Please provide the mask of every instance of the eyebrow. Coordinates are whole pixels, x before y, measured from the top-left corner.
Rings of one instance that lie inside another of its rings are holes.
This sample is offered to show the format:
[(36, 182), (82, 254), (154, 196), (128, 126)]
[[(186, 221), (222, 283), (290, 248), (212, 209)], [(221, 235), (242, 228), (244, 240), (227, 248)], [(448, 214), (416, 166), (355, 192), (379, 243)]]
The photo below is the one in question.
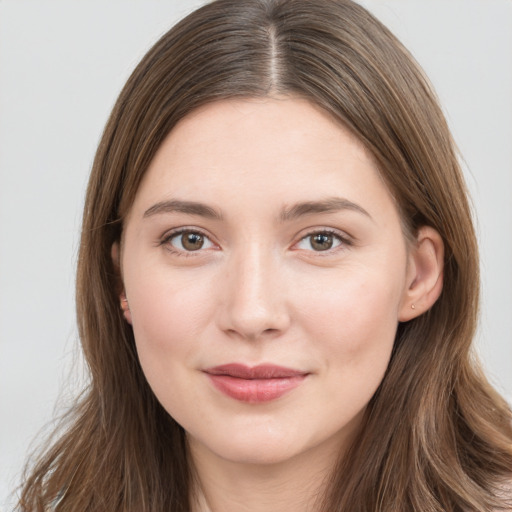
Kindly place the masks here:
[(283, 210), (280, 216), (280, 220), (284, 222), (296, 219), (303, 216), (319, 213), (334, 213), (339, 211), (348, 210), (360, 213), (373, 220), (370, 214), (361, 206), (345, 198), (334, 197), (319, 201), (313, 201), (301, 202)]
[[(355, 211), (372, 219), (371, 215), (361, 206), (345, 198), (333, 197), (318, 201), (310, 201), (300, 202), (283, 209), (279, 217), (280, 222), (287, 222), (305, 216), (320, 213), (333, 213), (345, 210)], [(144, 212), (143, 218), (150, 217), (154, 215), (168, 213), (181, 213), (203, 217), (215, 220), (223, 220), (223, 216), (221, 212), (212, 207), (200, 202), (173, 199), (159, 202), (152, 206)]]
[(157, 214), (178, 212), (207, 218), (217, 220), (222, 220), (223, 218), (222, 214), (215, 209), (202, 203), (191, 201), (173, 200), (169, 200), (156, 203), (144, 212), (143, 218), (150, 217)]

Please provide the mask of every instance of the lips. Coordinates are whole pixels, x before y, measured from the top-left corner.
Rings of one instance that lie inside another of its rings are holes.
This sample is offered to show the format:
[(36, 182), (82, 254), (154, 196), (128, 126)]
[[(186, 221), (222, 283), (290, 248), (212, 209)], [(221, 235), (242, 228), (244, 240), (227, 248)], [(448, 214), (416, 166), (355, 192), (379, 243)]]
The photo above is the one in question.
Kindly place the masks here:
[(233, 399), (248, 403), (258, 403), (272, 401), (288, 393), (301, 384), (307, 376), (307, 372), (269, 364), (264, 364), (252, 367), (234, 363), (209, 368), (204, 371), (216, 389)]

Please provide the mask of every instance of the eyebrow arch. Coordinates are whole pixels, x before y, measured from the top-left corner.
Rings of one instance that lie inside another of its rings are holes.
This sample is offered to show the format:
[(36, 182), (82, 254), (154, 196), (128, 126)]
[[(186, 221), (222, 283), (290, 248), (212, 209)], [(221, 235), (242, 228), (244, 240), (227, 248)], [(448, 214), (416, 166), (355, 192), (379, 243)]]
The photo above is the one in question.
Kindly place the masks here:
[(319, 213), (332, 213), (343, 210), (351, 210), (362, 214), (373, 220), (370, 214), (361, 206), (345, 198), (333, 197), (318, 201), (310, 201), (298, 203), (290, 207), (283, 210), (280, 216), (280, 220), (284, 222), (296, 219), (302, 216)]
[[(300, 202), (290, 207), (283, 209), (280, 215), (280, 221), (283, 222), (291, 221), (303, 216), (319, 213), (332, 213), (344, 210), (351, 210), (362, 214), (373, 220), (370, 214), (363, 208), (359, 205), (345, 198), (332, 197), (324, 200)], [(222, 213), (212, 207), (202, 203), (191, 201), (187, 201), (172, 199), (173, 200), (162, 201), (155, 204), (145, 211), (143, 215), (144, 218), (159, 214), (176, 212), (199, 216), (215, 220), (223, 220)]]
[(164, 213), (172, 213), (176, 212), (199, 216), (216, 220), (222, 220), (223, 218), (221, 213), (213, 208), (202, 203), (191, 201), (185, 201), (173, 199), (173, 200), (162, 201), (155, 204), (145, 211), (143, 217), (145, 218)]

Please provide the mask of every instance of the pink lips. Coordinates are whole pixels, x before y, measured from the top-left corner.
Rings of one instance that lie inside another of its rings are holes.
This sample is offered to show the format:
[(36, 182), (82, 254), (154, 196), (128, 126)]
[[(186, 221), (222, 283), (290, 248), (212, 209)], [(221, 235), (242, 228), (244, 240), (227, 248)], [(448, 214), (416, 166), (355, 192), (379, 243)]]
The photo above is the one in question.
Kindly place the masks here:
[(279, 398), (299, 385), (309, 373), (301, 371), (274, 365), (266, 364), (250, 367), (241, 364), (233, 363), (209, 368), (204, 371), (218, 390), (230, 397), (243, 402), (254, 403), (267, 402)]

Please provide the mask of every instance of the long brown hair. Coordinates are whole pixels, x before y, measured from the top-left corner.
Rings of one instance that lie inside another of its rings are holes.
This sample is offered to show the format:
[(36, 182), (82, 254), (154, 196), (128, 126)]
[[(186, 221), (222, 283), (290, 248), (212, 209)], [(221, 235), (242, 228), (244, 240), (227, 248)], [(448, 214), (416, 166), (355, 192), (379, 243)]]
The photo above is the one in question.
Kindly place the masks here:
[(77, 275), (77, 308), (80, 337), (92, 379), (79, 402), (69, 413), (62, 433), (40, 459), (25, 482), (20, 501), (20, 510), (172, 512), (188, 511), (191, 480), (183, 430), (160, 405), (147, 384), (138, 361), (132, 329), (124, 320), (119, 305), (119, 279), (111, 258), (111, 245), (121, 237), (123, 222), (146, 170), (162, 141), (179, 120), (200, 106), (220, 99), (285, 94), (305, 98), (324, 109), (356, 135), (372, 153), (401, 213), (405, 232), (413, 236), (420, 226), (430, 225), (441, 234), (445, 247), (444, 289), (438, 301), (427, 313), (398, 327), (393, 354), (385, 378), (367, 408), (360, 435), (333, 473), (321, 510), (336, 511), (411, 512), (480, 511), (507, 506), (500, 494), (500, 484), (512, 474), (512, 417), (509, 408), (486, 381), (471, 349), (477, 319), (479, 286), (477, 246), (465, 186), (450, 133), (433, 91), (414, 60), (394, 36), (366, 10), (349, 0), (217, 0), (195, 11), (163, 36), (137, 66), (120, 95), (107, 124), (96, 155), (86, 197)]

